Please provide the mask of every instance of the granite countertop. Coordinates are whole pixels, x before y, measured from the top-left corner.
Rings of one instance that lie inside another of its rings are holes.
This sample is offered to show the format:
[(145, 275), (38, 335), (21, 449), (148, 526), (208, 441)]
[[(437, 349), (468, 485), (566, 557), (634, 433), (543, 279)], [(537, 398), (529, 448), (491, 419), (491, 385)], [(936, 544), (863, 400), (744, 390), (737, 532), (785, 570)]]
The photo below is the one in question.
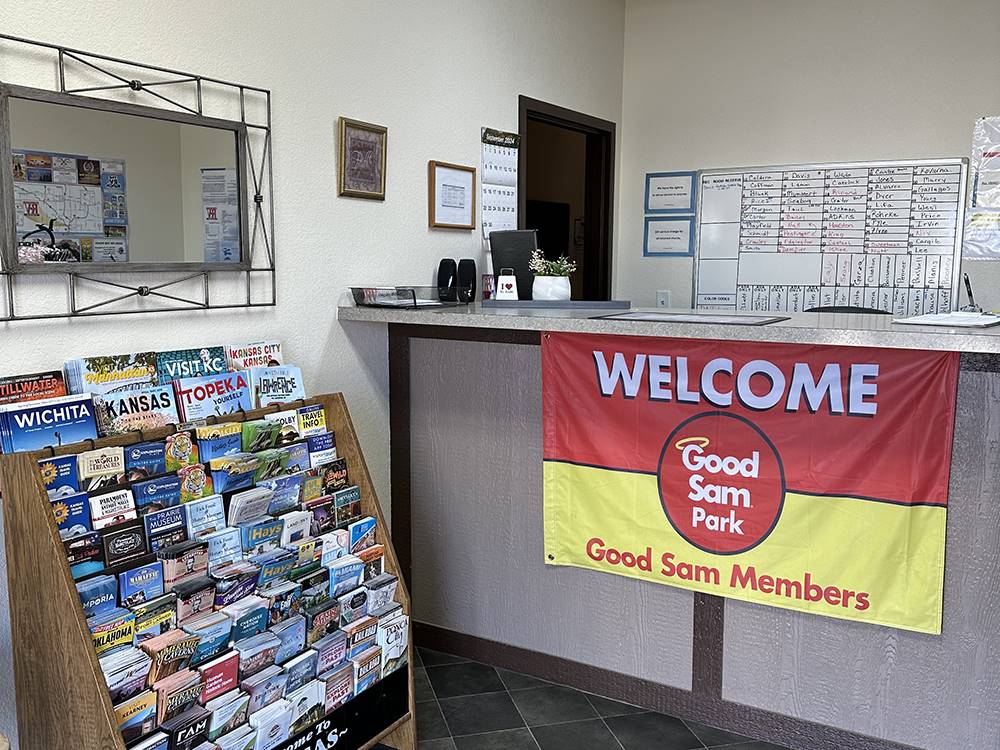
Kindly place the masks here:
[[(651, 322), (600, 319), (596, 317), (617, 311), (586, 309), (483, 308), (477, 304), (465, 306), (424, 309), (401, 309), (343, 306), (338, 309), (338, 320), (398, 324), (542, 331), (578, 332), (703, 339), (862, 346), (1000, 354), (1000, 326), (982, 329), (962, 329), (894, 324), (891, 315), (877, 315), (834, 313), (783, 313), (789, 319), (761, 326), (731, 325), (712, 323)], [(691, 310), (666, 310), (659, 308), (656, 312), (692, 313)]]

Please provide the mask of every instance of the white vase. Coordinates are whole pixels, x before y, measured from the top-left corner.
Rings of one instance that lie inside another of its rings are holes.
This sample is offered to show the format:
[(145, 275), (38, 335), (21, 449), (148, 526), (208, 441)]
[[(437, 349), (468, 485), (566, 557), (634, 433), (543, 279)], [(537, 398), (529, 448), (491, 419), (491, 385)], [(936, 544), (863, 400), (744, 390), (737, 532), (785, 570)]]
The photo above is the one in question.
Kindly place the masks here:
[(532, 299), (536, 301), (558, 301), (569, 300), (571, 297), (571, 288), (569, 276), (535, 276), (532, 289)]

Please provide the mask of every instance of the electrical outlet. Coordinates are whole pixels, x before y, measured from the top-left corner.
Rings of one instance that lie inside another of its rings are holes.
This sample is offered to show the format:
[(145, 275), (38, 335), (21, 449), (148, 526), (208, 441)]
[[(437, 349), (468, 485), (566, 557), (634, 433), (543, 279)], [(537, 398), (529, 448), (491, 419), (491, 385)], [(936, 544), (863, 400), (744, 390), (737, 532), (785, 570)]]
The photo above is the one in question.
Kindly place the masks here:
[(656, 294), (656, 306), (668, 308), (671, 306), (671, 294), (670, 290), (658, 290)]

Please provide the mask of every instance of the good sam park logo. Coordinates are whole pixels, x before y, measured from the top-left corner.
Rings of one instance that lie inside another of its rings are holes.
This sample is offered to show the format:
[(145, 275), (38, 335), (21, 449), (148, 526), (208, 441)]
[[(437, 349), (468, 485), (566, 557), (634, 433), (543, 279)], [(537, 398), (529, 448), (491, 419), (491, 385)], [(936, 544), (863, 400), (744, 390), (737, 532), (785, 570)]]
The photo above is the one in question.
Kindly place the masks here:
[(670, 433), (662, 448), (657, 473), (660, 498), (667, 518), (672, 526), (687, 542), (706, 552), (723, 555), (739, 554), (756, 547), (770, 534), (778, 522), (784, 502), (785, 482), (783, 465), (774, 444), (758, 427), (744, 417), (714, 410), (696, 415), (682, 422)]

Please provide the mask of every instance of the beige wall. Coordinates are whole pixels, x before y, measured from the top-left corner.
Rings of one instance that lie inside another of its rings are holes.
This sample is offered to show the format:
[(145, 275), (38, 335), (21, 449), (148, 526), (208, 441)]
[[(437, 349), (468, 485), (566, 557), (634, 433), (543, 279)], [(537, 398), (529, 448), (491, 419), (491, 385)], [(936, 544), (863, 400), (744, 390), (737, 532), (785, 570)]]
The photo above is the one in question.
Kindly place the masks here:
[[(973, 119), (984, 114), (1000, 114), (1000, 7), (993, 0), (627, 0), (615, 291), (617, 296), (645, 305), (655, 304), (656, 289), (671, 289), (674, 307), (690, 304), (691, 260), (681, 258), (643, 258), (642, 249), (644, 173), (652, 171), (811, 162), (969, 156)], [(981, 261), (965, 263), (982, 303), (1000, 308), (1000, 265)]]

